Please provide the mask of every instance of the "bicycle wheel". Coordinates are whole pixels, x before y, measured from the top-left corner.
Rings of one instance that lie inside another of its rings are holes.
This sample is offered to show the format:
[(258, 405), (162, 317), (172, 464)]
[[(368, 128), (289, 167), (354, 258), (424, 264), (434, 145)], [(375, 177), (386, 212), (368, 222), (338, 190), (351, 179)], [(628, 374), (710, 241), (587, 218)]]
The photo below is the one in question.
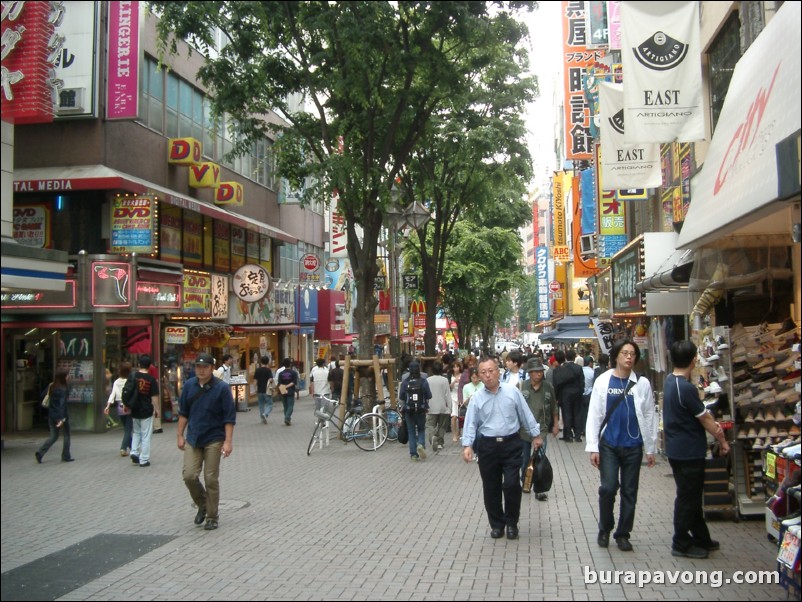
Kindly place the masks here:
[(365, 451), (376, 451), (387, 441), (388, 426), (386, 420), (379, 414), (370, 413), (361, 416), (354, 424), (353, 435), (353, 440), (359, 448)]
[(319, 420), (316, 425), (309, 443), (307, 451), (307, 456), (311, 455), (311, 452), (315, 446), (319, 441), (321, 434), (322, 434), (323, 422)]
[(391, 441), (397, 441), (401, 418), (400, 414), (397, 410), (391, 409), (385, 410), (385, 419), (388, 425), (388, 432), (387, 439)]

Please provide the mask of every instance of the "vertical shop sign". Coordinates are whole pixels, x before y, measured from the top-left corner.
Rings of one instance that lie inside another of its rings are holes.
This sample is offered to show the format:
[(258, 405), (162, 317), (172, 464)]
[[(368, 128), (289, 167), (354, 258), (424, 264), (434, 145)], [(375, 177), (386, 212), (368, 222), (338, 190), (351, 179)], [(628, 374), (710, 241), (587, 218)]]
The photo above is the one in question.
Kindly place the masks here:
[(641, 311), (643, 302), (642, 294), (636, 291), (635, 284), (642, 279), (641, 260), (641, 244), (637, 243), (627, 250), (618, 254), (613, 263), (613, 312), (629, 313)]
[[(599, 265), (609, 265), (611, 258), (627, 244), (626, 225), (626, 209), (624, 204), (618, 200), (615, 191), (605, 190), (601, 173), (597, 170), (597, 192), (599, 203), (598, 213), (599, 227), (599, 235), (597, 243), (597, 256)], [(601, 150), (600, 145), (596, 145), (597, 163), (601, 160)]]
[(63, 83), (55, 78), (54, 64), (60, 53), (65, 38), (56, 32), (56, 25), (61, 23), (65, 10), (64, 3), (44, 2), (4, 2), (2, 6), (2, 121), (14, 124), (47, 123), (54, 121), (54, 94)]
[(16, 205), (13, 210), (13, 240), (20, 244), (38, 248), (51, 247), (50, 230), (51, 214), (49, 206), (44, 205)]
[(182, 312), (194, 314), (211, 314), (211, 278), (209, 273), (184, 270)]
[(347, 258), (347, 234), (345, 218), (341, 212), (339, 206), (339, 196), (335, 191), (329, 212), (330, 220), (329, 226), (330, 238), (329, 245), (330, 249), (329, 256), (333, 258)]
[(131, 304), (130, 264), (121, 262), (112, 262), (98, 261), (92, 263), (91, 278), (91, 300), (93, 308), (112, 308), (119, 309), (128, 308)]
[(181, 208), (172, 205), (162, 204), (160, 209), (159, 224), (160, 236), (159, 240), (160, 254), (161, 260), (181, 262), (182, 233)]
[(183, 218), (183, 239), (182, 243), (183, 253), (183, 262), (186, 267), (202, 267), (202, 250), (203, 238), (202, 215), (185, 210)]
[(249, 229), (246, 234), (246, 242), (247, 262), (254, 262), (258, 263), (260, 259), (259, 237), (259, 233)]
[(586, 32), (585, 13), (585, 2), (562, 1), (564, 81), (565, 107), (565, 154), (568, 159), (588, 160), (592, 158), (592, 140), (590, 132), (590, 111), (583, 87), (583, 75), (587, 67), (604, 58), (605, 51), (600, 49), (595, 50), (588, 47)]
[(538, 246), (535, 251), (536, 255), (537, 300), (538, 304), (538, 318), (541, 322), (550, 318), (549, 294), (548, 285), (549, 281), (548, 274), (548, 247), (544, 246)]
[(211, 316), (213, 319), (220, 318), (228, 318), (228, 277), (223, 275), (211, 274)]
[(153, 244), (155, 220), (154, 221), (155, 203), (151, 197), (140, 196), (138, 197), (114, 197), (111, 202), (111, 228), (110, 253), (134, 253), (149, 254), (154, 252)]
[(138, 116), (139, 82), (139, 62), (140, 58), (139, 43), (139, 1), (120, 1), (108, 3), (108, 57), (107, 80), (107, 119), (134, 119)]
[(63, 86), (60, 91), (56, 112), (58, 118), (81, 116), (96, 116), (97, 77), (98, 55), (97, 48), (99, 35), (98, 30), (99, 17), (98, 10), (100, 2), (90, 1), (69, 2), (62, 24), (58, 29), (59, 34), (64, 35), (65, 41), (63, 48), (56, 61), (55, 72), (58, 79), (63, 81)]
[(231, 226), (231, 271), (236, 270), (246, 264), (246, 237), (244, 228), (236, 226)]
[(215, 219), (214, 226), (214, 270), (221, 272), (229, 272), (231, 268), (231, 228), (229, 224)]

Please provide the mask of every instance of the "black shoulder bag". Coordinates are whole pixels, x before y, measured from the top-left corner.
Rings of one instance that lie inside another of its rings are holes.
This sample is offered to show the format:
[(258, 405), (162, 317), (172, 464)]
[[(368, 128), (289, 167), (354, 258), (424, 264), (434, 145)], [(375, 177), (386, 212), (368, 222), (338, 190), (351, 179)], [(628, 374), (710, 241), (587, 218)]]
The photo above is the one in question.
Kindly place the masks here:
[(635, 385), (639, 379), (637, 376), (636, 381), (629, 380), (624, 392), (620, 397), (616, 399), (610, 410), (606, 413), (605, 417), (600, 427), (598, 440), (600, 445), (601, 443), (602, 432), (608, 421), (610, 417), (620, 404), (626, 397), (629, 392)]

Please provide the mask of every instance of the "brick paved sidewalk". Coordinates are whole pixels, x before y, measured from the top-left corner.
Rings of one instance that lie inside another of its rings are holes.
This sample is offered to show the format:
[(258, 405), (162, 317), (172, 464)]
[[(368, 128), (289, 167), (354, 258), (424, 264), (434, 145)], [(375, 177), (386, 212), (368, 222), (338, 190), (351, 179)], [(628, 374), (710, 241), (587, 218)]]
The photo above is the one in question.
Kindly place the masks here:
[[(375, 454), (338, 442), (305, 456), (313, 426), (311, 398), (297, 402), (292, 427), (283, 426), (279, 403), (268, 425), (261, 425), (257, 412), (238, 413), (233, 455), (222, 462), (221, 477), (222, 498), (219, 529), (210, 533), (193, 526), (194, 509), (181, 479), (181, 454), (175, 447), (175, 424), (165, 424), (164, 434), (153, 435), (152, 467), (142, 470), (118, 455), (120, 432), (73, 435), (72, 450), (77, 462), (60, 463), (58, 442), (39, 466), (32, 455), (45, 433), (6, 437), (2, 460), (2, 544), (3, 600), (24, 598), (5, 588), (9, 571), (84, 542), (107, 541), (112, 534), (125, 540), (161, 536), (154, 549), (144, 547), (112, 569), (88, 566), (70, 571), (76, 587), (61, 595), (62, 600), (288, 600), (329, 599), (424, 600), (555, 599), (621, 600), (628, 599), (759, 600), (785, 598), (785, 591), (779, 585), (650, 585), (585, 583), (585, 566), (597, 571), (717, 570), (725, 580), (738, 570), (775, 570), (776, 546), (767, 541), (763, 521), (712, 521), (711, 531), (722, 547), (707, 560), (678, 559), (670, 555), (674, 491), (670, 468), (664, 458), (652, 469), (643, 468), (632, 553), (596, 547), (598, 474), (590, 465), (583, 445), (549, 441), (549, 455), (555, 470), (555, 484), (547, 502), (538, 502), (525, 495), (519, 541), (491, 540), (483, 505), (477, 464), (464, 464), (459, 449), (447, 436), (446, 449), (422, 463), (410, 463), (406, 446), (389, 442)], [(58, 565), (38, 572), (37, 586), (60, 578)]]

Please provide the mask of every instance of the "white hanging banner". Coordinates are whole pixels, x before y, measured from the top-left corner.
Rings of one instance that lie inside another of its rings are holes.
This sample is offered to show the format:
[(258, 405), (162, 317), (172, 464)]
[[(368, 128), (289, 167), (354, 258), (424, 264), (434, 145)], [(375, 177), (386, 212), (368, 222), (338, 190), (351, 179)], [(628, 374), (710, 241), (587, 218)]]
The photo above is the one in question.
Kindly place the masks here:
[(605, 190), (643, 188), (655, 188), (662, 185), (662, 173), (660, 167), (660, 146), (656, 143), (648, 143), (630, 144), (625, 141), (625, 124), (623, 101), (625, 84), (601, 82), (599, 90), (600, 117), (601, 163), (602, 180)]
[(698, 1), (677, 1), (643, 2), (626, 1), (621, 3), (622, 57), (626, 130), (625, 138), (628, 143), (645, 142), (664, 143), (677, 141), (684, 142), (703, 140), (705, 136), (703, 103)]

